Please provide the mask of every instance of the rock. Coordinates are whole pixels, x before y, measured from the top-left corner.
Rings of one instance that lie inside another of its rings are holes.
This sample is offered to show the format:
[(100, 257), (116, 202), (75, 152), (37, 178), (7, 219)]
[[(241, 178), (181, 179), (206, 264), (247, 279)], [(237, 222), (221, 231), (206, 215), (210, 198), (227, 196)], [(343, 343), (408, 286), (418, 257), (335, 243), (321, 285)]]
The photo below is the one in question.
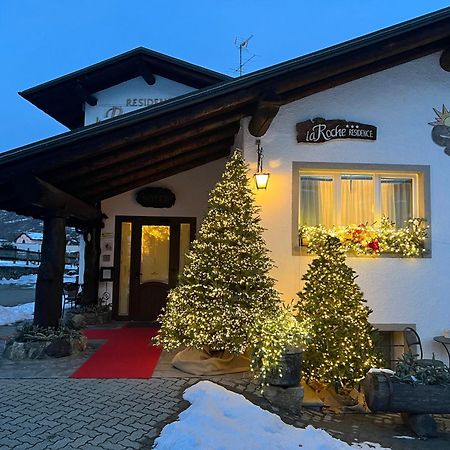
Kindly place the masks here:
[(50, 343), (45, 341), (43, 342), (32, 342), (26, 343), (27, 350), (28, 354), (28, 359), (40, 359), (44, 357), (46, 349), (49, 344)]
[(77, 312), (67, 311), (64, 316), (64, 323), (74, 329), (80, 329), (84, 328), (88, 325), (93, 325), (109, 323), (111, 320), (111, 312), (109, 309), (108, 311), (94, 312)]
[(409, 428), (421, 438), (428, 438), (437, 436), (437, 424), (432, 415), (430, 414), (423, 414), (401, 413), (402, 420)]
[(111, 311), (109, 310), (107, 311), (95, 312), (83, 313), (83, 315), (87, 324), (90, 325), (102, 324), (109, 323), (111, 320)]
[(4, 351), (3, 354), (4, 357), (13, 360), (21, 360), (26, 358), (27, 356), (25, 347), (24, 343), (15, 342), (11, 341), (9, 342), (8, 342)]
[(304, 391), (302, 386), (287, 387), (287, 388), (269, 385), (269, 386), (264, 387), (263, 392), (264, 397), (268, 400), (270, 404), (285, 412), (293, 413), (297, 415), (301, 414)]
[(45, 354), (45, 350), (49, 342), (21, 342), (9, 341), (6, 346), (3, 355), (5, 357), (12, 360), (37, 359), (42, 358)]
[(70, 340), (67, 338), (55, 338), (50, 342), (45, 351), (48, 356), (57, 358), (71, 355), (72, 350)]
[(72, 354), (79, 353), (80, 353), (86, 350), (87, 346), (87, 337), (83, 335), (78, 338), (72, 338), (70, 341)]
[(57, 358), (68, 356), (75, 353), (80, 353), (86, 350), (87, 344), (87, 339), (84, 335), (79, 337), (71, 338), (56, 338), (51, 341), (25, 342), (18, 342), (11, 340), (7, 343), (3, 354), (4, 357), (12, 360), (39, 359), (43, 358), (46, 356)]
[(78, 314), (70, 312), (66, 312), (64, 315), (64, 323), (71, 328), (78, 330), (86, 327), (87, 323), (85, 319), (84, 314)]

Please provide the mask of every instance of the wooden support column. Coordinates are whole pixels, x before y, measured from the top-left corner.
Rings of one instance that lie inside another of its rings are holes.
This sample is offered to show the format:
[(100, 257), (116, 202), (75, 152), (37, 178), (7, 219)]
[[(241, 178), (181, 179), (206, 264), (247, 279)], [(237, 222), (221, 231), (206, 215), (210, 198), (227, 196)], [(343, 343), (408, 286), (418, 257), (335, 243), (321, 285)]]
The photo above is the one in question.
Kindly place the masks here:
[(43, 240), (41, 251), (41, 263), (39, 267), (35, 291), (35, 301), (34, 324), (43, 327), (58, 327), (62, 312), (63, 278), (64, 274), (65, 260), (66, 235), (65, 231), (66, 219), (56, 215), (44, 217)]
[(101, 225), (99, 224), (90, 228), (83, 234), (85, 246), (84, 255), (83, 293), (80, 304), (84, 306), (97, 304), (98, 300), (98, 295), (99, 277), (100, 271), (99, 267), (100, 261), (100, 243)]

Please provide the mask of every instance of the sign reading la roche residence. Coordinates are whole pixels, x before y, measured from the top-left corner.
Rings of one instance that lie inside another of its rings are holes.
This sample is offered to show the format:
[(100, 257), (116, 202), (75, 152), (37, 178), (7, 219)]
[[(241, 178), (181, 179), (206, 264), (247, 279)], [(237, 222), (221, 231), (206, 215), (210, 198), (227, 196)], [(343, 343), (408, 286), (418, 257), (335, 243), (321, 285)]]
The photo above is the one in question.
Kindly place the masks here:
[(297, 138), (297, 143), (321, 143), (337, 139), (350, 139), (369, 140), (374, 141), (377, 137), (377, 127), (370, 125), (337, 119), (333, 120), (327, 120), (323, 118), (316, 118), (301, 122), (296, 124)]

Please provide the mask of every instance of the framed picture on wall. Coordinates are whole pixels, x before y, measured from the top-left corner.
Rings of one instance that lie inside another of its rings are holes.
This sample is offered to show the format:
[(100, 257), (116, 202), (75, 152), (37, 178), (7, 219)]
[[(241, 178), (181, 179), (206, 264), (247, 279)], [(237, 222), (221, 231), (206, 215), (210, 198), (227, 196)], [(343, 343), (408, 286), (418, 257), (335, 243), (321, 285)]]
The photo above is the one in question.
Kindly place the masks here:
[(113, 277), (114, 269), (113, 267), (101, 267), (100, 270), (100, 281), (113, 281)]

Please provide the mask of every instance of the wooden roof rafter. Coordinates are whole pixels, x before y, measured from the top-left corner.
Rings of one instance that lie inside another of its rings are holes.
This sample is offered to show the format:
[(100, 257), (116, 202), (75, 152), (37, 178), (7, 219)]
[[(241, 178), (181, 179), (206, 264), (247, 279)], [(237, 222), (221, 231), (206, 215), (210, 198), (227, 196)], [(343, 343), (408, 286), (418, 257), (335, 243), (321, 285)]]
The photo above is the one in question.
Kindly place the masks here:
[[(190, 152), (194, 152), (199, 148), (208, 147), (214, 149), (216, 145), (220, 145), (224, 141), (233, 143), (235, 135), (239, 129), (239, 124), (234, 123), (217, 131), (212, 132), (199, 136), (194, 140), (187, 140), (177, 145), (166, 145), (155, 149), (151, 142), (142, 144), (142, 149), (139, 156), (134, 158), (121, 158), (116, 162), (97, 170), (93, 170), (89, 172), (89, 177), (79, 177), (76, 179), (68, 180), (64, 183), (67, 187), (67, 191), (79, 192), (80, 189), (88, 189), (96, 185), (106, 183), (110, 183), (126, 176), (135, 176), (141, 171), (153, 166), (159, 162), (172, 159), (176, 157)], [(114, 173), (114, 178), (112, 181), (110, 173)]]
[(199, 149), (194, 153), (177, 158), (175, 161), (167, 161), (156, 166), (145, 173), (133, 178), (128, 179), (126, 183), (122, 183), (114, 187), (97, 187), (94, 192), (88, 190), (87, 194), (106, 199), (137, 188), (144, 185), (155, 182), (174, 175), (217, 160), (229, 156), (233, 144), (229, 142), (224, 142), (224, 144), (214, 148), (208, 147), (203, 149)]
[(156, 82), (155, 75), (160, 75), (180, 83), (197, 88), (202, 88), (213, 84), (231, 79), (229, 76), (171, 57), (143, 47), (137, 48), (39, 85), (25, 90), (18, 94), (70, 129), (75, 129), (84, 126), (84, 113), (83, 104), (86, 100), (92, 107), (96, 104), (94, 94), (108, 88), (137, 77), (142, 76), (148, 85), (152, 85)]

